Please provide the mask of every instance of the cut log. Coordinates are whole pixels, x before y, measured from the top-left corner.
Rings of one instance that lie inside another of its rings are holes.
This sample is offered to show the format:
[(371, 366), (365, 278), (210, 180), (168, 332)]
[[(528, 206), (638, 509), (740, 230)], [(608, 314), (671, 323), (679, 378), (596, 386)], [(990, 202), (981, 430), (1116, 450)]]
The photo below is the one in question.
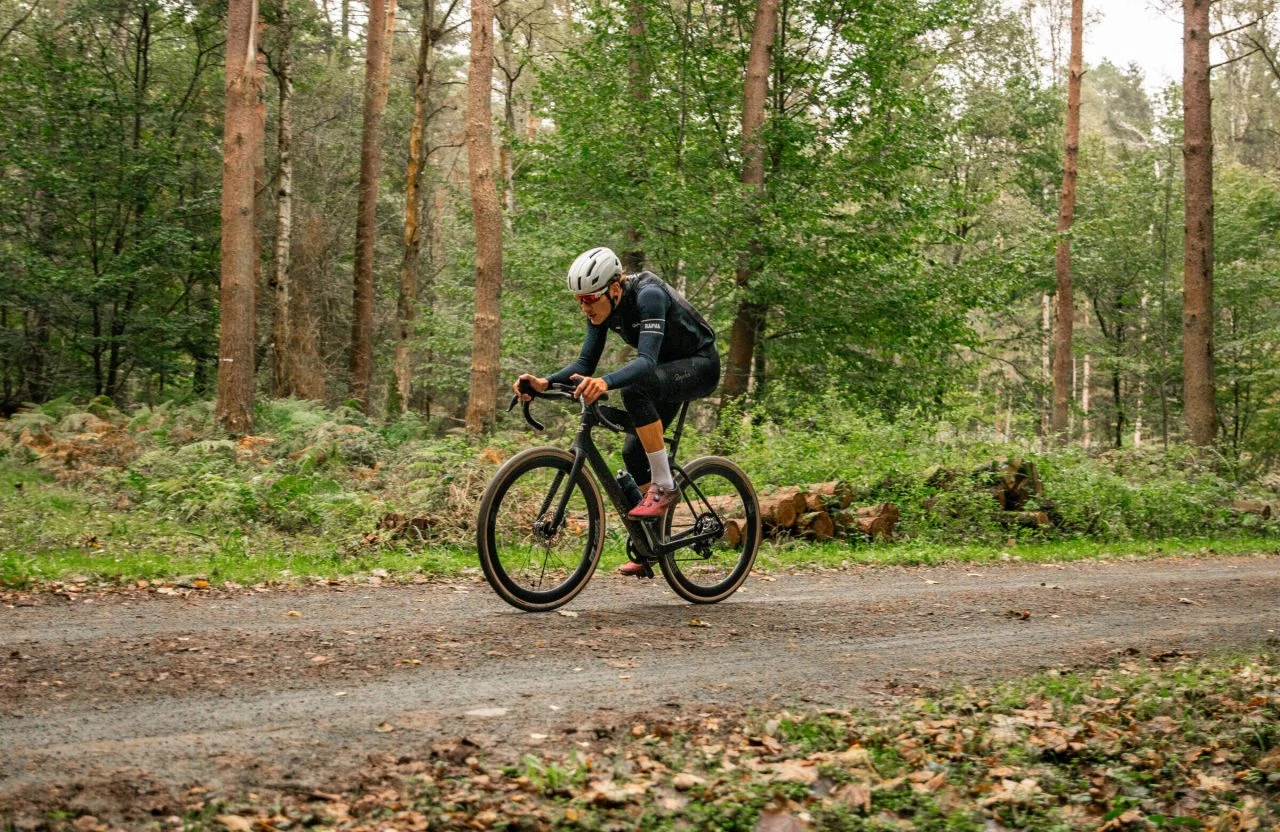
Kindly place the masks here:
[(765, 526), (771, 529), (789, 529), (795, 525), (797, 518), (797, 511), (793, 497), (789, 495), (779, 496), (764, 497), (760, 502), (761, 518)]
[(785, 499), (789, 498), (792, 502), (797, 515), (804, 513), (808, 511), (807, 505), (808, 493), (806, 487), (801, 486), (782, 489), (774, 493), (770, 498)]
[(1246, 500), (1237, 500), (1230, 503), (1230, 509), (1237, 512), (1256, 515), (1264, 519), (1271, 519), (1273, 512), (1272, 506), (1260, 501)]
[(813, 511), (847, 508), (853, 499), (853, 488), (841, 480), (807, 485), (806, 510)]
[[(744, 515), (744, 504), (741, 497), (735, 494), (722, 496), (710, 496), (706, 498), (709, 505), (719, 516), (740, 517)], [(694, 498), (693, 502), (698, 502)]]
[(727, 545), (736, 548), (741, 545), (745, 536), (745, 531), (746, 521), (743, 519), (728, 518), (723, 520), (725, 527), (725, 531), (721, 541)]
[(1015, 525), (1025, 527), (1045, 528), (1051, 526), (1051, 520), (1047, 511), (1001, 511), (999, 515), (1000, 522), (1005, 525)]
[(815, 511), (803, 514), (796, 522), (796, 529), (803, 536), (818, 540), (830, 540), (834, 535), (834, 524), (827, 511)]
[[(725, 529), (721, 542), (733, 547), (739, 547), (745, 535), (746, 520), (741, 518), (728, 518), (722, 517)], [(673, 534), (683, 533), (689, 531), (693, 525), (692, 515), (685, 509), (681, 508), (676, 510), (673, 514), (671, 530)]]
[(1043, 497), (1044, 489), (1034, 462), (1015, 458), (1011, 460), (998, 460), (986, 468), (981, 469), (981, 473), (994, 474), (993, 496), (1004, 511), (1020, 511), (1031, 498)]
[(892, 540), (893, 530), (899, 518), (899, 510), (892, 502), (879, 505), (854, 509), (847, 509), (834, 513), (833, 520), (838, 530), (844, 533), (859, 533), (874, 541), (878, 536), (888, 541)]

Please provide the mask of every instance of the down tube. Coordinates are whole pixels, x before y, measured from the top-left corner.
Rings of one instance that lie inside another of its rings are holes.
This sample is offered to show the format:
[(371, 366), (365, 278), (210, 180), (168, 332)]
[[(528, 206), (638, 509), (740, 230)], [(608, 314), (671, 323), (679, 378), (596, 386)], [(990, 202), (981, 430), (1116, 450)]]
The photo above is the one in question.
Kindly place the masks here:
[(631, 520), (627, 516), (623, 493), (603, 456), (595, 445), (589, 441), (578, 443), (578, 452), (585, 456), (605, 492), (621, 519), (630, 536), (642, 555), (653, 556), (653, 542), (648, 533), (648, 527), (644, 522)]

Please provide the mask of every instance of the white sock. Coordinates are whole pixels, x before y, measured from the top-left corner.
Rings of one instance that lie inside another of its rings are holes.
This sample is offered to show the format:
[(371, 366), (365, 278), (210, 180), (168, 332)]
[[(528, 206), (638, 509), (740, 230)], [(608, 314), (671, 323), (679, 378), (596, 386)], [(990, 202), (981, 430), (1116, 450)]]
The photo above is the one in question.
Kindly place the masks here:
[(651, 482), (655, 485), (669, 490), (675, 487), (674, 480), (669, 465), (666, 447), (658, 451), (651, 453), (646, 453), (651, 471)]

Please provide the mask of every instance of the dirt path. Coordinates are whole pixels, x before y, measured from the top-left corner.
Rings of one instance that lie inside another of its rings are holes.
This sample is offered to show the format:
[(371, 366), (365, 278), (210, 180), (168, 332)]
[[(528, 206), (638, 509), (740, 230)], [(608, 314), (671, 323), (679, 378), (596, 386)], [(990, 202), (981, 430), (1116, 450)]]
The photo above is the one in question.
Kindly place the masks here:
[(679, 602), (664, 584), (599, 575), (565, 615), (531, 615), (510, 610), (483, 583), (240, 593), (225, 597), (117, 593), (70, 599), (45, 594), (0, 605), (0, 802), (39, 802), (41, 794), (77, 795), (89, 812), (196, 784), (230, 793), (257, 788), (321, 789), (360, 766), (371, 754), (413, 755), (449, 738), (466, 737), (497, 757), (514, 756), (542, 743), (599, 742), (614, 726), (666, 714), (764, 707), (869, 705), (914, 689), (1098, 662), (1119, 651), (1203, 650), (1276, 640), (1280, 629), (1280, 557), (865, 570), (751, 579), (736, 597), (716, 607), (695, 607)]

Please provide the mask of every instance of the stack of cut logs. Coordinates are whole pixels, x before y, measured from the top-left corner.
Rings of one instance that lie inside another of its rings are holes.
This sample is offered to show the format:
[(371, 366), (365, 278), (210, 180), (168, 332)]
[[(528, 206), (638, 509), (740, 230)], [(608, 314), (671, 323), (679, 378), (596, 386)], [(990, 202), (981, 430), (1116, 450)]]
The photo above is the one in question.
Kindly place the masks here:
[[(990, 468), (995, 480), (992, 489), (993, 496), (1000, 505), (1001, 513), (1000, 518), (1005, 524), (1035, 527), (1046, 527), (1051, 525), (1051, 518), (1045, 509), (1044, 490), (1035, 462), (1015, 458), (1010, 460), (997, 460)], [(1026, 504), (1033, 499), (1042, 507), (1036, 510), (1027, 510)]]
[[(765, 534), (776, 537), (791, 536), (826, 541), (837, 536), (857, 536), (872, 540), (878, 537), (891, 541), (894, 527), (899, 518), (898, 508), (890, 503), (860, 508), (849, 508), (854, 493), (846, 483), (835, 481), (804, 486), (785, 488), (760, 497), (761, 519)], [(721, 497), (707, 497), (710, 505), (726, 522), (724, 542), (735, 546), (742, 538), (746, 523), (740, 513), (741, 501), (737, 496)], [(691, 519), (686, 508), (677, 508), (672, 528), (678, 529), (689, 524)]]
[(760, 497), (762, 520), (766, 533), (776, 536), (791, 535), (826, 541), (836, 536), (861, 536), (873, 540), (879, 537), (890, 541), (899, 515), (897, 507), (891, 503), (859, 508), (850, 508), (853, 496), (852, 487), (840, 481), (834, 481), (784, 489)]

